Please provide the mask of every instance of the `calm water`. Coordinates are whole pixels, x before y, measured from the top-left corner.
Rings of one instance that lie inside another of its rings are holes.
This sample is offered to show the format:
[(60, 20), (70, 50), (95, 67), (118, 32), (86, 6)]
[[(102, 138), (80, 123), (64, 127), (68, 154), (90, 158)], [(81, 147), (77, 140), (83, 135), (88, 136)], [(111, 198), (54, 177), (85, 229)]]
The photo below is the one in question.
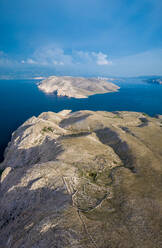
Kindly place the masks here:
[(87, 99), (81, 99), (79, 100), (53, 96), (51, 95), (49, 96), (38, 90), (35, 81), (25, 80), (0, 80), (0, 151), (0, 161), (4, 157), (2, 156), (4, 149), (9, 141), (11, 137), (11, 133), (27, 119), (34, 115), (36, 116), (45, 111), (52, 111), (57, 112), (63, 109), (70, 109), (73, 111), (88, 109), (91, 110), (98, 110), (115, 111), (119, 110), (136, 111), (144, 112), (152, 116), (156, 114), (162, 114), (162, 85), (154, 85), (148, 84), (136, 79), (130, 79), (128, 81), (117, 83), (121, 88), (118, 92), (92, 96)]

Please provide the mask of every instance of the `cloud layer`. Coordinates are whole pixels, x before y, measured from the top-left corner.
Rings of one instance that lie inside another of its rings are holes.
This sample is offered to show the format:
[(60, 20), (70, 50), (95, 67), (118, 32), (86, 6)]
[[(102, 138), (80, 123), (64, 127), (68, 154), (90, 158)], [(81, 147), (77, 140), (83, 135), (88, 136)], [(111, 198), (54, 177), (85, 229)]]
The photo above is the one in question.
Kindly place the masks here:
[(7, 71), (7, 76), (9, 73), (14, 74), (24, 75), (24, 77), (32, 76), (36, 76), (61, 75), (86, 76), (118, 76), (151, 75), (158, 75), (162, 74), (161, 67), (162, 69), (162, 49), (157, 49), (144, 52), (128, 56), (119, 57), (111, 60), (108, 55), (100, 51), (72, 51), (70, 52), (66, 51), (62, 48), (51, 45), (49, 46), (37, 48), (29, 57), (18, 59), (7, 56), (4, 52), (0, 51), (0, 75), (4, 75), (4, 71)]
[(37, 49), (30, 57), (26, 59), (21, 60), (22, 64), (27, 64), (45, 66), (53, 67), (60, 66), (71, 66), (82, 65), (101, 66), (108, 66), (112, 64), (112, 61), (108, 59), (108, 55), (101, 52), (93, 52), (77, 51), (73, 51), (70, 53), (66, 53), (62, 48), (52, 47), (54, 46), (45, 47)]
[(132, 75), (162, 73), (162, 57), (161, 52), (156, 52), (162, 50), (162, 20), (161, 16), (162, 0), (135, 0), (131, 1), (125, 0), (57, 0), (33, 0), (24, 1), (20, 0), (0, 0), (0, 21), (1, 27), (0, 50), (5, 52), (0, 52), (0, 72), (4, 72), (6, 68), (19, 73), (24, 71), (30, 73), (43, 73), (47, 72), (60, 74), (91, 75)]

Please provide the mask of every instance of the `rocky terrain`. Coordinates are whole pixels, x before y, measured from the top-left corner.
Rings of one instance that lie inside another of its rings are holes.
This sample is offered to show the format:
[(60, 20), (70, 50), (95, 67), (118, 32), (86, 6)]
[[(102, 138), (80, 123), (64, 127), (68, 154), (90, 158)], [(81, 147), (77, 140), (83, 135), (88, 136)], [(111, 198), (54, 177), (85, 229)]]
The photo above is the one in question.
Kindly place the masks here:
[(148, 83), (157, 84), (162, 84), (162, 78), (152, 78), (154, 79), (150, 79), (146, 80)]
[(110, 82), (106, 82), (108, 81), (103, 79), (89, 78), (84, 78), (65, 76), (60, 77), (54, 76), (52, 76), (42, 81), (41, 82), (38, 86), (39, 89), (48, 94), (55, 93), (59, 96), (64, 96), (78, 98), (86, 98), (91, 95), (97, 94), (101, 94), (111, 92), (117, 91), (119, 88), (118, 86)]
[(11, 142), (5, 152), (5, 159), (1, 166), (1, 173), (4, 168), (1, 176), (0, 193), (0, 248), (112, 248), (162, 248), (162, 116), (152, 118), (142, 113), (128, 112), (116, 112), (112, 113), (106, 112), (81, 111), (72, 113), (66, 110), (58, 113), (48, 112), (29, 119), (13, 133)]

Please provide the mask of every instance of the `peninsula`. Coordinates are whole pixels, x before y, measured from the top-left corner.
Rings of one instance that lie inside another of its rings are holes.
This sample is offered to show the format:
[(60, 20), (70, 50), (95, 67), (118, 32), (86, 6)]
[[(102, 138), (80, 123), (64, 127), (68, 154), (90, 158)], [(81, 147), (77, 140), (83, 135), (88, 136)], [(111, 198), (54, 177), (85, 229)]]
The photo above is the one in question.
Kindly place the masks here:
[(114, 92), (118, 90), (119, 88), (117, 85), (104, 79), (76, 77), (66, 76), (59, 76), (61, 77), (56, 76), (52, 76), (40, 82), (38, 86), (39, 89), (48, 94), (55, 93), (59, 96), (64, 96), (76, 98), (86, 98), (91, 95), (97, 94), (101, 94), (110, 92)]
[(31, 247), (48, 248), (52, 247), (63, 248), (114, 248), (118, 247), (125, 248), (160, 248), (162, 244), (162, 227), (161, 223), (162, 217), (162, 154), (161, 150), (162, 144), (162, 116), (152, 118), (142, 113), (130, 112), (122, 112), (82, 111), (71, 113), (69, 109), (57, 113), (49, 112), (41, 114), (37, 117), (33, 117), (28, 120), (13, 133), (12, 138), (5, 152), (5, 158), (0, 168), (4, 170), (1, 176), (0, 187), (0, 228), (1, 232), (0, 239), (0, 248), (26, 248)]

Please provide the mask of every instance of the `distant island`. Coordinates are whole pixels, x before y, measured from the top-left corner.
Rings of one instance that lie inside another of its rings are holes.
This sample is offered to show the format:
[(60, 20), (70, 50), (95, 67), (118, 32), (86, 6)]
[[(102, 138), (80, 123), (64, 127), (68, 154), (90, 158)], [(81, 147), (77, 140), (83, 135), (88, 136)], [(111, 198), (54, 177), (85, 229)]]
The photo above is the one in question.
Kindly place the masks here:
[(40, 82), (38, 86), (39, 89), (48, 94), (55, 93), (59, 96), (64, 96), (76, 98), (86, 98), (91, 95), (97, 94), (101, 94), (110, 92), (114, 92), (118, 91), (119, 87), (113, 83), (101, 78), (87, 78), (79, 77), (63, 76), (57, 77), (59, 76), (51, 76), (46, 79)]
[(39, 76), (37, 77), (32, 78), (36, 80), (41, 80), (45, 79), (45, 77)]
[(153, 78), (145, 80), (147, 82), (153, 84), (158, 84), (162, 85), (162, 77), (158, 78)]

